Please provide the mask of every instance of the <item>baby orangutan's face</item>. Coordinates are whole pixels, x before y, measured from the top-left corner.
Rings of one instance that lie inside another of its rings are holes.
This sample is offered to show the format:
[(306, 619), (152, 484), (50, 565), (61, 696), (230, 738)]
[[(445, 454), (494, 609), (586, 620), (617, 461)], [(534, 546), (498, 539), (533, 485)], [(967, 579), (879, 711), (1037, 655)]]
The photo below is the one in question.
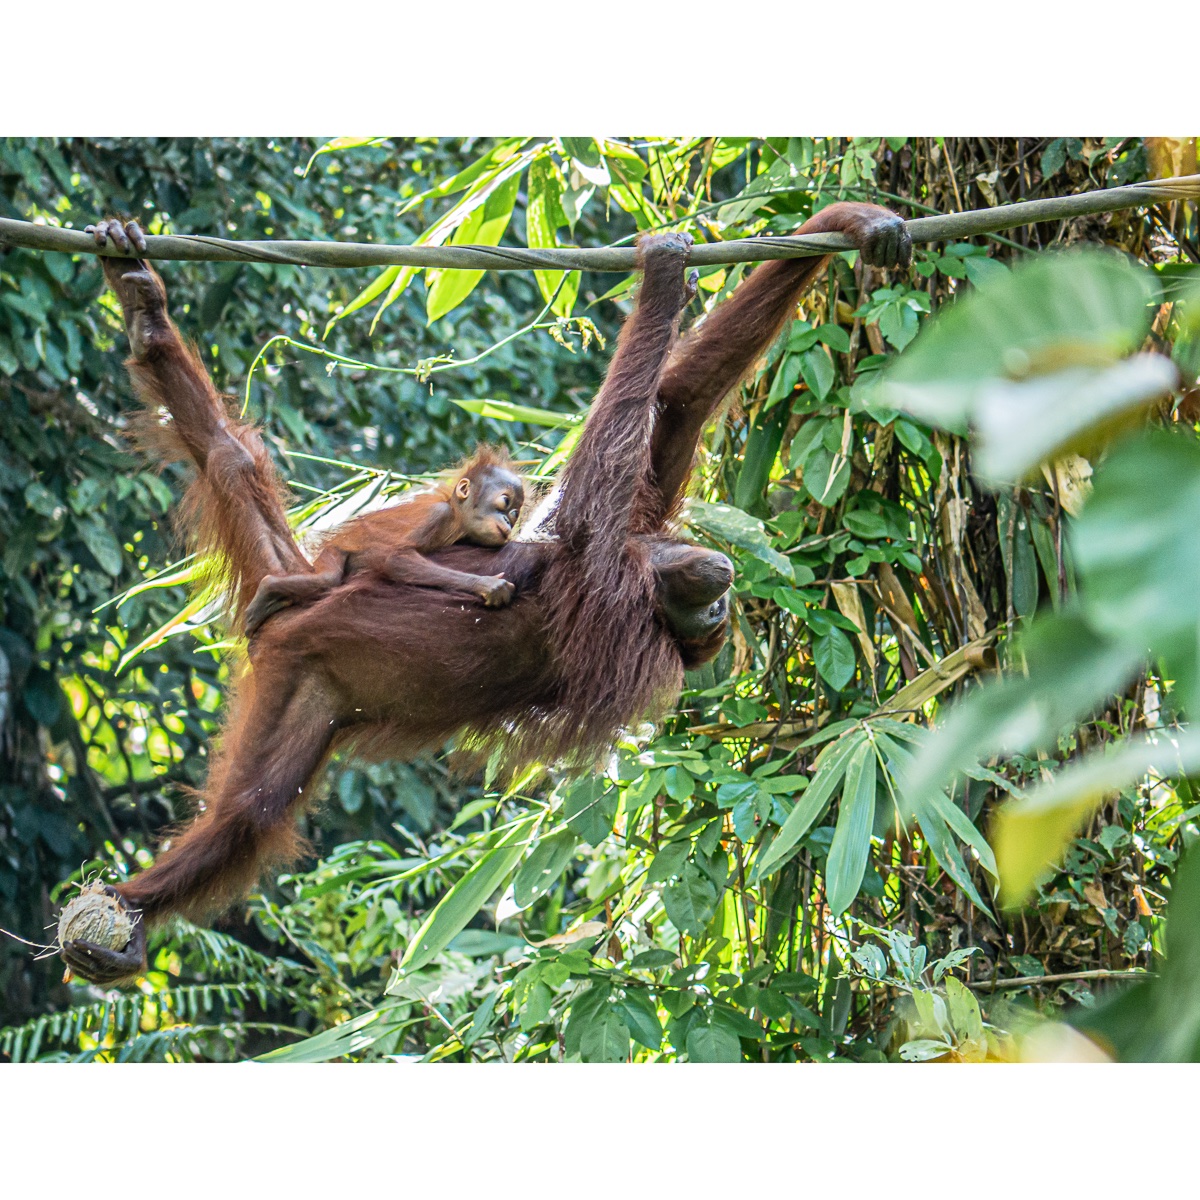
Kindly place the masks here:
[(499, 466), (489, 466), (458, 479), (453, 495), (458, 505), (463, 527), (463, 540), (480, 545), (497, 547), (506, 543), (514, 529), (524, 502), (524, 490), (521, 478), (513, 472)]

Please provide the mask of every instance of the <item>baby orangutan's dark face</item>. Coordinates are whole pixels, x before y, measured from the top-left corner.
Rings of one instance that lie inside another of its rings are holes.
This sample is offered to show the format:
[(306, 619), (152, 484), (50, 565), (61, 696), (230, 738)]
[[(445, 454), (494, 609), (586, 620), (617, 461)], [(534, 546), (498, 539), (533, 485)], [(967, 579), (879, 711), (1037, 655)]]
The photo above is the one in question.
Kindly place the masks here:
[(513, 472), (499, 466), (488, 466), (470, 475), (465, 475), (457, 481), (453, 493), (463, 527), (463, 540), (479, 545), (496, 547), (505, 544), (512, 534), (524, 502), (524, 490), (521, 478)]

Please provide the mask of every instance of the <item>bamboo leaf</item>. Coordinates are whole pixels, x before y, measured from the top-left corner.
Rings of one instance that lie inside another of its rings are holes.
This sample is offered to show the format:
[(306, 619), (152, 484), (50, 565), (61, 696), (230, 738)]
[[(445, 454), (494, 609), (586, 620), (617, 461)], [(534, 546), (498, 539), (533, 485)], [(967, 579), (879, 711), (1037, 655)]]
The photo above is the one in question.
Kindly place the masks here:
[(583, 414), (563, 413), (540, 409), (501, 400), (484, 399), (456, 400), (452, 402), (459, 407), (478, 416), (511, 422), (519, 422), (552, 428), (572, 428), (583, 424)]
[(873, 748), (865, 736), (847, 763), (842, 804), (826, 864), (826, 890), (828, 903), (835, 917), (841, 915), (851, 904), (859, 891), (869, 857), (871, 836), (875, 810), (876, 778), (876, 760)]
[[(490, 190), (483, 205), (478, 207), (455, 231), (450, 244), (497, 245), (508, 227), (517, 194), (519, 175), (514, 172)], [(431, 324), (454, 309), (466, 299), (484, 276), (484, 270), (443, 269), (429, 272), (430, 285), (427, 297), (427, 321)]]
[(525, 839), (540, 817), (539, 815), (515, 823), (493, 849), (489, 851), (460, 879), (431, 912), (411, 942), (400, 964), (401, 972), (412, 972), (427, 964), (465, 927), (507, 877), (520, 859), (526, 847)]
[(755, 879), (765, 878), (781, 862), (827, 808), (835, 791), (842, 782), (852, 755), (866, 743), (866, 733), (860, 730), (856, 733), (850, 734), (826, 747), (816, 761), (811, 781), (771, 843), (757, 861), (753, 874)]

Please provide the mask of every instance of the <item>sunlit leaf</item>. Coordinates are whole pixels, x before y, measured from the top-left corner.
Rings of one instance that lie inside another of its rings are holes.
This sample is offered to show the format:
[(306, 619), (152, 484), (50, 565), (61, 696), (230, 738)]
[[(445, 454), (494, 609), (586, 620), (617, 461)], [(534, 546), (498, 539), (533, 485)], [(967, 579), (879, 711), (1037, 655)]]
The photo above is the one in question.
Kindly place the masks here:
[(1200, 767), (1200, 734), (1190, 732), (1171, 737), (1159, 735), (1132, 740), (1109, 754), (1095, 753), (1063, 769), (1053, 780), (1029, 792), (1024, 799), (1007, 803), (998, 811), (991, 836), (999, 866), (1002, 905), (1012, 908), (1023, 904), (1038, 881), (1057, 861), (1085, 821), (1103, 801), (1152, 771), (1162, 775), (1195, 773)]
[[(454, 245), (497, 245), (508, 227), (517, 194), (519, 176), (514, 172), (490, 189), (483, 204), (475, 208), (455, 230), (450, 242)], [(428, 322), (432, 323), (454, 309), (466, 299), (486, 273), (480, 270), (443, 269), (428, 272), (430, 283), (426, 302)]]

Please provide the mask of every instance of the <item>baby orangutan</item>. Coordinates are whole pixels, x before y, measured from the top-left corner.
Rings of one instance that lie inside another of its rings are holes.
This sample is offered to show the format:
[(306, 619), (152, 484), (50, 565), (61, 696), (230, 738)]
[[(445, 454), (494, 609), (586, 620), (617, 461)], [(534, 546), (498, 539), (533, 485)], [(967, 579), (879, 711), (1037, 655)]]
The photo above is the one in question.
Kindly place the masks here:
[(282, 608), (315, 600), (343, 582), (350, 573), (367, 570), (394, 582), (468, 593), (477, 597), (488, 607), (503, 607), (512, 601), (515, 589), (503, 576), (476, 575), (437, 565), (423, 556), (461, 541), (490, 548), (504, 545), (511, 536), (525, 499), (522, 478), (511, 469), (504, 453), (483, 445), (458, 471), (425, 492), (419, 490), (395, 505), (354, 518), (334, 531), (316, 558), (313, 573), (265, 576), (246, 611), (245, 632), (251, 638), (267, 618)]

